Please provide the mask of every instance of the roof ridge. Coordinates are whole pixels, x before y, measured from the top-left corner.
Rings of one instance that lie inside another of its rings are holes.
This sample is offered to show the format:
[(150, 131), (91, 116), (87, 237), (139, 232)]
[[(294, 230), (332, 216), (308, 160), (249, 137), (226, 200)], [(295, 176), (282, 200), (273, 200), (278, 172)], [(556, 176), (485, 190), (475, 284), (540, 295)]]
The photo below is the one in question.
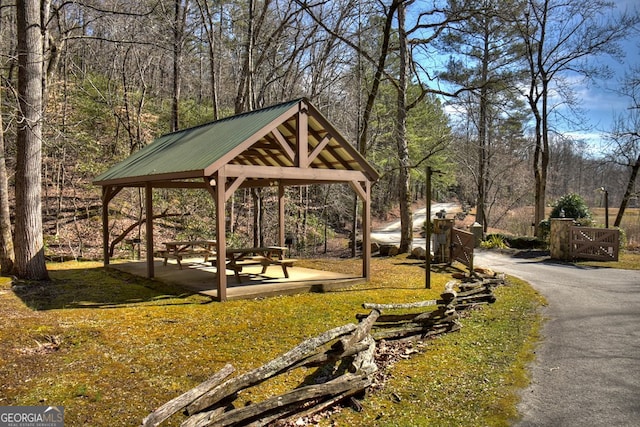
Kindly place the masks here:
[(307, 97), (300, 97), (298, 98), (263, 107), (258, 109), (236, 114), (219, 119), (197, 125), (190, 127), (181, 129), (161, 135), (157, 138), (160, 138), (172, 135), (178, 134), (182, 132), (194, 130), (203, 127), (209, 126), (214, 124), (237, 119), (244, 116), (260, 113), (264, 111), (282, 107), (282, 106), (290, 104), (292, 105), (298, 103), (302, 101), (307, 101)]

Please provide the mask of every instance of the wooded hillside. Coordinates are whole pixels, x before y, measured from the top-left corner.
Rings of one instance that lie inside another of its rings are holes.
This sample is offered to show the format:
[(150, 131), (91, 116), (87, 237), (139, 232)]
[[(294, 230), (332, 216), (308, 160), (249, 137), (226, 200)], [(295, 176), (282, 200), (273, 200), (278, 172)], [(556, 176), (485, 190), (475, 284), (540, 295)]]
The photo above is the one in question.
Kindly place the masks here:
[[(537, 209), (570, 192), (580, 193), (591, 206), (602, 205), (602, 195), (593, 190), (606, 186), (611, 206), (634, 201), (636, 174), (640, 164), (640, 143), (632, 137), (633, 117), (620, 117), (618, 129), (611, 129), (610, 150), (594, 154), (591, 146), (562, 134), (562, 129), (583, 127), (580, 116), (562, 117), (550, 113), (561, 106), (578, 107), (577, 89), (566, 78), (569, 72), (595, 79), (606, 76), (606, 69), (583, 62), (608, 55), (623, 57), (618, 45), (638, 23), (638, 15), (616, 15), (605, 1), (526, 0), (500, 3), (499, 10), (475, 0), (422, 2), (259, 0), (208, 2), (203, 0), (85, 1), (28, 0), (16, 4), (0, 1), (1, 159), (6, 167), (7, 199), (0, 202), (9, 209), (11, 225), (24, 214), (16, 197), (16, 167), (20, 164), (19, 137), (22, 122), (18, 31), (22, 8), (35, 4), (41, 12), (42, 80), (42, 126), (41, 197), (45, 253), (53, 256), (100, 257), (100, 192), (90, 183), (95, 176), (163, 134), (302, 96), (307, 97), (366, 157), (383, 176), (373, 189), (374, 215), (383, 216), (393, 207), (399, 207), (403, 224), (408, 224), (412, 203), (425, 197), (425, 166), (442, 171), (434, 177), (435, 199), (454, 199), (477, 208), (484, 227), (498, 227), (518, 207), (536, 204), (535, 222), (539, 219)], [(339, 185), (289, 189), (289, 231), (302, 251), (321, 247), (331, 233), (353, 230), (354, 196)], [(189, 191), (162, 190), (156, 193), (158, 234), (173, 237), (209, 237), (213, 223), (210, 195)], [(234, 195), (228, 240), (270, 239), (274, 199), (268, 190), (245, 190)], [(141, 194), (131, 189), (115, 199), (110, 239), (123, 238), (114, 251), (130, 251), (124, 239), (136, 239), (144, 228)], [(411, 242), (410, 230), (403, 226), (403, 244)], [(562, 36), (569, 27), (575, 30), (567, 39)], [(22, 237), (15, 237), (17, 247), (24, 244)], [(631, 83), (639, 76), (630, 69)], [(3, 232), (12, 227), (1, 221)]]

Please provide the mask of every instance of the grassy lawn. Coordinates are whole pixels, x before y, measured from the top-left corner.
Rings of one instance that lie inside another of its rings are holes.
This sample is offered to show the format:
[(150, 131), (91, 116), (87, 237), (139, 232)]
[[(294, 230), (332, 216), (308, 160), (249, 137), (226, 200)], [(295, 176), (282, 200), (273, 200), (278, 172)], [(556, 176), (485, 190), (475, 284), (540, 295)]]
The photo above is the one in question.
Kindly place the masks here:
[[(14, 292), (4, 277), (0, 286), (0, 405), (64, 405), (66, 426), (101, 426), (138, 425), (151, 410), (199, 383), (230, 362), (239, 374), (260, 365), (295, 346), (302, 340), (355, 320), (355, 313), (367, 313), (360, 307), (363, 302), (409, 302), (437, 298), (450, 276), (448, 272), (432, 274), (432, 290), (424, 289), (424, 271), (420, 264), (404, 257), (372, 260), (372, 282), (342, 291), (220, 303), (196, 294), (102, 268), (99, 263), (50, 264), (51, 284), (18, 284)], [(323, 422), (327, 425), (457, 425), (505, 425), (516, 415), (517, 389), (527, 384), (525, 365), (531, 360), (540, 322), (538, 308), (544, 301), (526, 283), (515, 281), (496, 290), (497, 303), (472, 311), (462, 319), (462, 330), (424, 343), (419, 352), (393, 366), (384, 387), (370, 392), (363, 402), (363, 412), (344, 409)], [(238, 402), (259, 401), (267, 396), (293, 388), (311, 373), (300, 369), (241, 395)], [(331, 263), (333, 269), (352, 269), (360, 260), (319, 260), (306, 262), (307, 266)], [(169, 423), (177, 426), (185, 417), (176, 414)]]
[(617, 262), (605, 261), (590, 261), (586, 260), (577, 262), (578, 265), (585, 265), (597, 267), (608, 268), (614, 268), (623, 269), (636, 270), (640, 269), (640, 252), (621, 251), (618, 258), (619, 258)]

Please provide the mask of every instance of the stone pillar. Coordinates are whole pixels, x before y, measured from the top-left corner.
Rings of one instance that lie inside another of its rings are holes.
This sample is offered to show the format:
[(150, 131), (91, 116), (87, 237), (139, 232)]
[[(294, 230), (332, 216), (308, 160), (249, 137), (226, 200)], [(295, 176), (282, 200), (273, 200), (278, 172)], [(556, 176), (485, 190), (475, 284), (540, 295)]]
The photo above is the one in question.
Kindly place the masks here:
[(434, 218), (434, 231), (433, 235), (434, 243), (434, 258), (437, 263), (451, 263), (451, 236), (454, 223), (454, 219), (446, 219)]
[(483, 239), (483, 226), (477, 222), (474, 222), (470, 227), (469, 225), (469, 230), (474, 236), (474, 247), (479, 247), (481, 242)]
[(573, 224), (574, 220), (569, 218), (552, 218), (550, 221), (550, 257), (553, 259), (565, 260), (566, 261), (571, 259), (570, 248), (570, 228)]

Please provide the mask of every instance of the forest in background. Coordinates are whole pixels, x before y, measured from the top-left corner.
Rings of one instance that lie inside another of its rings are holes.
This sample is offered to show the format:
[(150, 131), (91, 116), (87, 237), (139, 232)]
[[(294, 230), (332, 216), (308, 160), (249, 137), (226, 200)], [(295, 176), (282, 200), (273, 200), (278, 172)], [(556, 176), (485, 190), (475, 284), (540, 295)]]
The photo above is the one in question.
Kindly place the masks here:
[[(601, 150), (568, 136), (568, 129), (587, 130), (576, 93), (584, 85), (611, 75), (596, 59), (605, 55), (624, 59), (618, 43), (637, 34), (638, 11), (616, 15), (611, 2), (567, 0), (461, 1), (370, 1), (232, 0), (66, 1), (38, 0), (42, 53), (41, 207), (45, 252), (79, 258), (100, 257), (100, 190), (91, 183), (94, 177), (163, 134), (305, 95), (359, 150), (382, 175), (372, 190), (373, 214), (380, 217), (397, 207), (404, 225), (403, 244), (411, 244), (407, 229), (413, 203), (425, 197), (425, 170), (428, 165), (442, 172), (434, 177), (435, 200), (458, 200), (465, 206), (475, 206), (485, 228), (503, 228), (509, 216), (524, 206), (546, 206), (567, 193), (579, 193), (590, 206), (603, 206), (602, 188), (607, 188), (610, 207), (637, 203), (636, 174), (640, 166), (638, 70), (630, 69), (627, 79), (619, 84), (620, 95), (629, 100), (629, 115), (618, 117)], [(17, 28), (19, 3), (0, 1), (1, 130), (11, 224), (24, 213), (16, 210), (15, 189), (21, 119)], [(304, 248), (318, 248), (333, 233), (349, 233), (353, 227), (354, 195), (340, 185), (288, 189), (288, 233)], [(212, 234), (212, 202), (208, 194), (189, 191), (159, 190), (154, 191), (159, 239), (206, 237)], [(267, 192), (243, 190), (233, 197), (229, 244), (255, 239), (270, 240), (274, 198)], [(143, 196), (131, 189), (112, 201), (111, 239), (142, 237)], [(123, 240), (116, 250), (129, 251)]]

